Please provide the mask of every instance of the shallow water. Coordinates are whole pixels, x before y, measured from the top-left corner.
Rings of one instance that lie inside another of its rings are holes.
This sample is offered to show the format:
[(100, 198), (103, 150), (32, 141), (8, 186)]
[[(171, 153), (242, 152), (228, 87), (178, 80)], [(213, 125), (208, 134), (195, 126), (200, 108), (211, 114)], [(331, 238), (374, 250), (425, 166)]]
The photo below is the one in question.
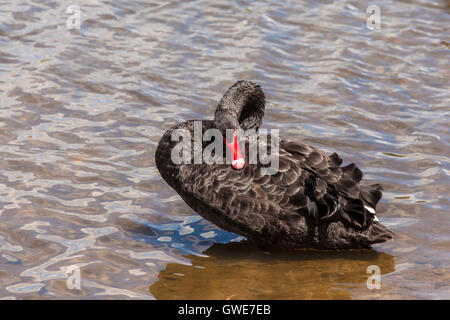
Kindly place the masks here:
[[(276, 2), (180, 1), (171, 3), (147, 1), (78, 1), (81, 11), (81, 30), (69, 30), (66, 25), (68, 4), (42, 1), (0, 1), (0, 297), (36, 299), (106, 298), (321, 299), (403, 298), (450, 299), (449, 174), (449, 96), (450, 5), (448, 1), (376, 1), (381, 10), (381, 30), (373, 31), (366, 28), (366, 10), (371, 1), (294, 1)], [(279, 128), (281, 135), (317, 146), (327, 151), (337, 151), (347, 163), (354, 162), (363, 170), (365, 183), (381, 182), (386, 190), (378, 210), (381, 221), (396, 232), (395, 240), (364, 251), (329, 252), (307, 251), (262, 253), (236, 235), (224, 232), (195, 214), (160, 177), (154, 164), (154, 151), (161, 134), (174, 123), (189, 119), (209, 119), (223, 92), (237, 79), (253, 79), (263, 86), (268, 100), (264, 128)], [(379, 265), (381, 272), (381, 289), (368, 290), (367, 283), (369, 265)], [(69, 267), (78, 265), (81, 276), (81, 290), (68, 289)]]

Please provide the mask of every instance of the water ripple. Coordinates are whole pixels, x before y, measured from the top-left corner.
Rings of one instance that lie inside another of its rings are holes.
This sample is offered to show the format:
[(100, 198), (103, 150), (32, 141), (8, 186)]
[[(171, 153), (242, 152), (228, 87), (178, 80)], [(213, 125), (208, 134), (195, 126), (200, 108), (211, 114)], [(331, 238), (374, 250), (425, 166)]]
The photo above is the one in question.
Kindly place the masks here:
[[(80, 1), (82, 16), (81, 30), (67, 30), (66, 4), (39, 0), (32, 3), (0, 2), (0, 291), (0, 298), (114, 298), (151, 299), (171, 295), (199, 287), (198, 298), (280, 298), (293, 287), (303, 288), (292, 295), (299, 298), (448, 298), (449, 241), (448, 230), (450, 157), (448, 124), (449, 114), (448, 22), (450, 6), (444, 1), (380, 1), (382, 30), (372, 31), (366, 27), (366, 10), (371, 1), (237, 2), (201, 0), (196, 2), (128, 1)], [(223, 91), (239, 78), (252, 79), (263, 85), (267, 98), (266, 128), (279, 128), (281, 135), (314, 145), (329, 152), (337, 151), (347, 163), (354, 162), (364, 170), (364, 183), (383, 183), (385, 195), (378, 209), (380, 218), (398, 234), (394, 242), (374, 247), (381, 252), (349, 254), (347, 258), (333, 255), (277, 254), (270, 261), (242, 242), (242, 237), (221, 230), (198, 216), (166, 185), (155, 168), (154, 151), (163, 132), (173, 124), (188, 119), (210, 119)], [(384, 269), (382, 292), (366, 292), (364, 267), (376, 260)], [(81, 290), (70, 290), (65, 283), (71, 266), (81, 268)], [(273, 281), (273, 266), (284, 271)], [(205, 284), (211, 294), (205, 297)]]

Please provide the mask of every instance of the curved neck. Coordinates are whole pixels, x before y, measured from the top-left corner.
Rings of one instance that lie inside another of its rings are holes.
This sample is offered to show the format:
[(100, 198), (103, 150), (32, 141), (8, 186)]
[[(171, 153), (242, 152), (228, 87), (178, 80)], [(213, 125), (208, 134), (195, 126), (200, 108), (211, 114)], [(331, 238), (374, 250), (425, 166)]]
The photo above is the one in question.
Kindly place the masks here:
[(265, 96), (260, 86), (250, 81), (240, 80), (230, 87), (224, 95), (216, 108), (214, 121), (219, 129), (223, 132), (227, 129), (235, 129), (242, 128), (243, 130), (254, 129), (258, 129), (261, 124), (264, 115), (265, 101)]

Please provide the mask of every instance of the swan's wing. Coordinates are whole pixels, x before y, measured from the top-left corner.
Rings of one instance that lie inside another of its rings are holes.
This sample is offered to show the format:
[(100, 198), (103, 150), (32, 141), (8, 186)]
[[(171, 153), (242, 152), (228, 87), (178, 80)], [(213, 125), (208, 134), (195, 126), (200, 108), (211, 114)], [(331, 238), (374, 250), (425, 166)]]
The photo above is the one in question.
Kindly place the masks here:
[(260, 165), (247, 165), (241, 170), (235, 170), (228, 164), (207, 164), (181, 166), (178, 177), (179, 185), (176, 189), (195, 210), (224, 229), (246, 235), (253, 235), (260, 238), (268, 237), (272, 239), (278, 235), (282, 237), (292, 233), (292, 228), (297, 228), (300, 234), (307, 234), (306, 225), (326, 225), (332, 221), (341, 221), (358, 229), (363, 229), (372, 223), (373, 215), (365, 209), (365, 200), (375, 206), (382, 193), (378, 190), (361, 191), (359, 183), (362, 177), (361, 171), (353, 164), (343, 167), (339, 167), (342, 161), (337, 154), (329, 156), (312, 147), (288, 141), (280, 141), (279, 171), (273, 175), (262, 175)]
[[(274, 238), (283, 238), (294, 234), (293, 229), (296, 229), (297, 239), (308, 236), (307, 223), (305, 219), (312, 217), (319, 217), (319, 208), (316, 203), (307, 196), (305, 185), (312, 173), (301, 167), (300, 161), (294, 156), (281, 150), (278, 173), (271, 175), (264, 175), (261, 171), (261, 166), (248, 164), (241, 170), (235, 170), (229, 164), (197, 165), (184, 166), (180, 171), (180, 185), (186, 188), (181, 194), (190, 195), (184, 198), (195, 210), (224, 229), (242, 234), (256, 237), (262, 241), (266, 236), (271, 243)], [(215, 216), (211, 211), (219, 212), (220, 217)], [(209, 208), (205, 208), (200, 204), (207, 204)]]
[[(363, 175), (361, 171), (354, 163), (341, 167), (342, 159), (335, 153), (328, 157), (324, 152), (312, 147), (289, 141), (281, 141), (280, 148), (283, 152), (288, 154), (290, 159), (294, 158), (301, 169), (308, 172), (304, 180), (300, 179), (300, 185), (292, 197), (295, 203), (297, 198), (304, 202), (303, 197), (306, 196), (317, 205), (317, 210), (309, 210), (308, 213), (319, 221), (323, 221), (342, 220), (354, 227), (361, 228), (365, 228), (373, 223), (375, 208), (377, 203), (380, 199), (382, 195), (380, 186), (376, 185), (366, 189), (362, 189), (360, 183)], [(367, 210), (371, 208), (374, 210)]]

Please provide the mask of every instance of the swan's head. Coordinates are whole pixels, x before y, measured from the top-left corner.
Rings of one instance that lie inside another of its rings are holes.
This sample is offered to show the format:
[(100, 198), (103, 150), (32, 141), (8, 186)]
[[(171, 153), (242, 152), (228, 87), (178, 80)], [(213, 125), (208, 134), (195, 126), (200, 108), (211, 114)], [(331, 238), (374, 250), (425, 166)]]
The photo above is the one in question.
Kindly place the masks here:
[[(243, 169), (246, 160), (242, 157), (236, 135), (238, 128), (246, 131), (252, 129), (257, 130), (261, 124), (264, 115), (265, 101), (265, 96), (260, 86), (250, 81), (240, 80), (230, 87), (224, 95), (216, 108), (214, 120), (216, 126), (222, 133), (227, 147), (230, 151), (232, 166), (236, 169)], [(233, 130), (234, 133), (232, 139), (226, 139), (226, 134), (227, 130)]]

